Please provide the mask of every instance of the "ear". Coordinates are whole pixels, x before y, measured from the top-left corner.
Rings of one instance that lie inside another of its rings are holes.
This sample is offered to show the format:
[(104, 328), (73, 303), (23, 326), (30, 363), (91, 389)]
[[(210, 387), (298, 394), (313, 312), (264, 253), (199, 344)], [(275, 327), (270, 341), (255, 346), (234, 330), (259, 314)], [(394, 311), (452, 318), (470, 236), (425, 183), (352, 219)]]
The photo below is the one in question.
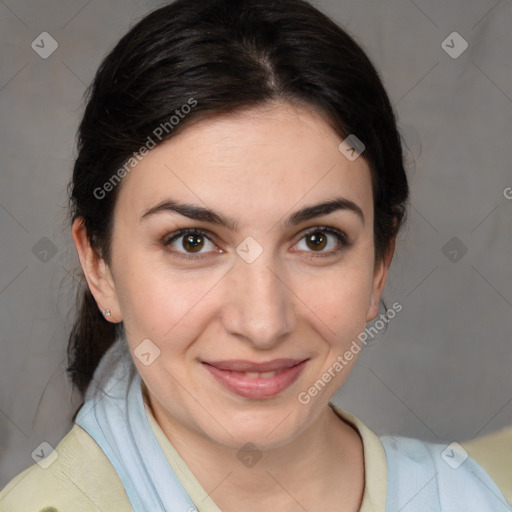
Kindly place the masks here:
[(94, 297), (101, 313), (106, 309), (110, 310), (111, 315), (104, 318), (114, 323), (122, 321), (117, 294), (113, 278), (109, 267), (105, 262), (90, 245), (85, 226), (82, 218), (78, 218), (73, 222), (72, 231), (72, 237), (77, 251), (81, 266), (87, 282), (89, 289)]
[(366, 320), (368, 322), (372, 320), (377, 316), (379, 309), (379, 303), (381, 296), (386, 284), (389, 269), (393, 256), (395, 247), (396, 237), (395, 235), (390, 242), (388, 250), (384, 258), (377, 264), (375, 266), (370, 302)]

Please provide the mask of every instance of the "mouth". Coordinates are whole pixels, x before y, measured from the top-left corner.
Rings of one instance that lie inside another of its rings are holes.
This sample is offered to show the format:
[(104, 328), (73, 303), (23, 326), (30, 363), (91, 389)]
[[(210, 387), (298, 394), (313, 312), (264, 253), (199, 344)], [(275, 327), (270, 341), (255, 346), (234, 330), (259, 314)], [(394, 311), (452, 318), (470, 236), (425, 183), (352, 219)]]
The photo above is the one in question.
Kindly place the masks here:
[(218, 382), (227, 390), (239, 396), (255, 399), (272, 398), (287, 389), (299, 376), (302, 372), (308, 359), (276, 359), (271, 361), (260, 363), (242, 360), (203, 362), (203, 365)]

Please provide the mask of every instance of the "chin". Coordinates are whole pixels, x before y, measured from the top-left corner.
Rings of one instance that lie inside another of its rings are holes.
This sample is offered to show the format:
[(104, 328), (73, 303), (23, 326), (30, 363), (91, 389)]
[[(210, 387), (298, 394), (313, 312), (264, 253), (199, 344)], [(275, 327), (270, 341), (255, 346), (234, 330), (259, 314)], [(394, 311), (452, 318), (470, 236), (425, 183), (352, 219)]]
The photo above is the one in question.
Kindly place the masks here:
[(298, 404), (272, 402), (274, 403), (258, 401), (241, 408), (239, 404), (224, 408), (216, 408), (216, 418), (226, 418), (221, 427), (214, 421), (208, 421), (203, 432), (208, 437), (218, 443), (237, 450), (246, 444), (251, 443), (262, 449), (270, 449), (285, 445), (301, 434), (308, 427), (309, 419), (306, 415), (308, 409)]

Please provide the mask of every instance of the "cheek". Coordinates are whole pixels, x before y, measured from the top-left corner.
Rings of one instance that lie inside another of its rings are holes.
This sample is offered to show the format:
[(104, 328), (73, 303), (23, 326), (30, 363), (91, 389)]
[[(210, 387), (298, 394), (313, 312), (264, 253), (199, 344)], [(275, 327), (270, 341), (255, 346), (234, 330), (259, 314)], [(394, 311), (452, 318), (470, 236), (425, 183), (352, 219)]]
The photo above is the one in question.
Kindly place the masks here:
[[(209, 291), (222, 276), (218, 273), (190, 273), (174, 270), (164, 262), (155, 264), (154, 258), (141, 257), (127, 257), (122, 259), (117, 266), (119, 279), (116, 288), (126, 330), (134, 340), (148, 338), (153, 339), (161, 346), (165, 340), (183, 337), (183, 333), (187, 332), (187, 338), (193, 339), (200, 331), (203, 326), (200, 320), (208, 318)], [(171, 346), (180, 347), (178, 342), (172, 344), (166, 343), (161, 349)]]
[(298, 297), (304, 297), (305, 307), (313, 312), (317, 318), (317, 323), (323, 323), (332, 337), (345, 339), (347, 335), (353, 335), (355, 331), (363, 329), (366, 323), (366, 317), (370, 303), (373, 280), (372, 275), (372, 263), (363, 257), (359, 258), (355, 256), (328, 271), (324, 271), (316, 275), (303, 278), (297, 280)]

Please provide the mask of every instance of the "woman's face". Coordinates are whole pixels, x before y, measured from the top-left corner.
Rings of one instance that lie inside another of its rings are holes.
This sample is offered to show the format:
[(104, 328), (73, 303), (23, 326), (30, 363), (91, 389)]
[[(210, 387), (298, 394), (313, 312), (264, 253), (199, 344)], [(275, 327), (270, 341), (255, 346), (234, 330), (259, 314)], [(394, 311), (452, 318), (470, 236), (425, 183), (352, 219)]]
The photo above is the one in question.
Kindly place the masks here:
[[(357, 357), (333, 371), (333, 366), (377, 312), (380, 293), (385, 283), (387, 264), (374, 266), (373, 209), (370, 169), (362, 156), (350, 162), (338, 149), (341, 139), (316, 112), (282, 103), (198, 122), (153, 150), (124, 179), (114, 212), (111, 267), (106, 282), (95, 293), (98, 303), (112, 311), (112, 320), (123, 321), (135, 363), (147, 387), (157, 416), (172, 425), (187, 429), (226, 446), (239, 447), (248, 442), (267, 447), (278, 446), (300, 435), (315, 421), (349, 373)], [(320, 378), (325, 385), (316, 394), (307, 392)]]

